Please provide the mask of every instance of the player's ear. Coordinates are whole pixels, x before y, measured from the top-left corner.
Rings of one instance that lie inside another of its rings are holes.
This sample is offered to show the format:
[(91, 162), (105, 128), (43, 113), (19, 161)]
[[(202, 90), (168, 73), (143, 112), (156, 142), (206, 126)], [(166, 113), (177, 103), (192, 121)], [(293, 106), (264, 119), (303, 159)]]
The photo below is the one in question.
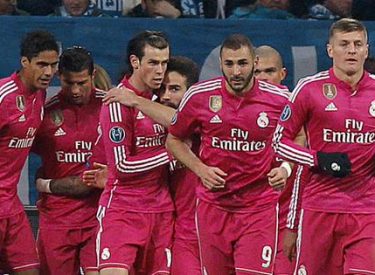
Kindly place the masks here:
[(130, 59), (130, 63), (133, 69), (135, 70), (139, 68), (140, 64), (139, 58), (137, 56), (133, 55), (131, 55), (129, 59)]
[(30, 62), (28, 58), (24, 56), (22, 56), (20, 61), (23, 68), (27, 67), (28, 66)]
[(332, 46), (329, 42), (326, 46), (328, 56), (331, 58), (333, 57), (332, 51), (333, 52)]

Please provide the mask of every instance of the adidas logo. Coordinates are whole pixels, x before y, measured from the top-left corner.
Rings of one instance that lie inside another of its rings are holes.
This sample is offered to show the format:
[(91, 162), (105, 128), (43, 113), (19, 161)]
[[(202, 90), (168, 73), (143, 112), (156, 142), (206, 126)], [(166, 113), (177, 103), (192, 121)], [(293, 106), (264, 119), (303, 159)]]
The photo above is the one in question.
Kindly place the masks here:
[(218, 115), (215, 115), (215, 116), (211, 118), (210, 123), (222, 123), (222, 121)]
[(26, 118), (24, 114), (23, 114), (19, 117), (18, 122), (22, 122), (26, 121)]
[(56, 131), (54, 135), (55, 136), (61, 136), (66, 135), (66, 133), (60, 126)]
[(330, 104), (326, 106), (325, 111), (337, 111), (338, 110), (334, 103), (332, 101)]
[(136, 119), (141, 120), (139, 119), (144, 119), (145, 117), (141, 111), (139, 111), (136, 117)]

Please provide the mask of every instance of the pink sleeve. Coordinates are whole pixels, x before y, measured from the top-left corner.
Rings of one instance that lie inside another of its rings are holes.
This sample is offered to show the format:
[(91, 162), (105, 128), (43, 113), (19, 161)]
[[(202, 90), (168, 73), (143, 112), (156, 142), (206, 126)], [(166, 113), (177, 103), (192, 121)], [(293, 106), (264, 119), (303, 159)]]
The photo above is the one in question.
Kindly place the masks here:
[(102, 137), (107, 163), (111, 167), (115, 167), (116, 174), (116, 178), (123, 181), (128, 180), (131, 178), (138, 178), (146, 175), (148, 171), (163, 165), (167, 164), (169, 160), (167, 152), (164, 148), (157, 150), (148, 151), (141, 154), (134, 154), (133, 145), (133, 119), (131, 109), (122, 105), (119, 103), (112, 103), (107, 106), (103, 105), (100, 116), (100, 120), (102, 131)]
[(295, 163), (312, 167), (317, 165), (316, 151), (305, 147), (300, 146), (294, 143), (294, 139), (307, 120), (309, 115), (309, 102), (308, 93), (302, 88), (297, 85), (281, 115), (273, 137), (273, 147), (276, 153), (276, 157), (286, 161), (294, 162)]

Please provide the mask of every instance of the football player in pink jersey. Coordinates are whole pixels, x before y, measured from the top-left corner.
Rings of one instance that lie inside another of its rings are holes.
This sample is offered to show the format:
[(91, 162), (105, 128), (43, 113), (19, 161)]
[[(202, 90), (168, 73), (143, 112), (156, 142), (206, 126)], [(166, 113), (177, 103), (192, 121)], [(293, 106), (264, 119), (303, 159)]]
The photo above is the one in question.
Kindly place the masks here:
[[(199, 249), (194, 219), (196, 195), (195, 194), (195, 187), (198, 183), (197, 177), (188, 169), (175, 160), (170, 163), (171, 174), (169, 180), (176, 209), (176, 216), (175, 227), (172, 251), (172, 263), (171, 274), (201, 274), (199, 254)], [(169, 127), (172, 118), (183, 96), (189, 87), (198, 81), (199, 73), (198, 66), (191, 59), (180, 56), (170, 58), (165, 76), (159, 92), (161, 104), (146, 99), (137, 95), (129, 89), (113, 89), (105, 96), (104, 100), (106, 104), (116, 101), (127, 106), (134, 107), (141, 111), (166, 127)], [(199, 137), (195, 136), (191, 140), (194, 151), (198, 152), (199, 146)]]
[[(374, 98), (375, 80), (364, 69), (364, 62), (368, 55), (368, 40), (366, 28), (360, 21), (344, 18), (333, 23), (330, 29), (327, 50), (329, 56), (333, 61), (333, 66), (328, 70), (300, 80), (294, 90), (281, 116), (274, 138), (274, 148), (279, 158), (305, 165), (311, 168), (311, 176), (302, 193), (302, 209), (300, 221), (296, 273), (301, 274), (330, 274), (334, 275), (351, 274), (375, 274), (375, 164), (374, 160), (375, 152), (375, 102)], [(292, 140), (301, 127), (306, 128), (307, 148), (296, 145)]]
[[(267, 175), (273, 166), (273, 157), (271, 145), (272, 134), (276, 126), (278, 118), (288, 98), (287, 88), (256, 80), (254, 76), (254, 66), (257, 62), (252, 44), (246, 36), (238, 34), (225, 38), (220, 50), (220, 59), (223, 76), (193, 85), (185, 95), (172, 122), (167, 140), (167, 146), (174, 155), (200, 178), (201, 183), (198, 187), (196, 217), (198, 237), (200, 246), (203, 274), (272, 274), (277, 237), (277, 204), (278, 194), (268, 183)], [(184, 142), (184, 139), (194, 134), (197, 130), (202, 140), (198, 157)], [(286, 176), (288, 170), (279, 166), (278, 171)]]
[[(97, 246), (100, 274), (128, 274), (133, 271), (139, 274), (162, 274), (169, 273), (171, 262), (171, 249), (173, 229), (173, 214), (174, 208), (167, 184), (169, 157), (164, 145), (167, 133), (165, 128), (137, 109), (124, 106), (117, 102), (113, 102), (108, 105), (103, 106), (100, 121), (103, 133), (102, 137), (108, 165), (108, 180), (100, 200), (98, 215), (100, 225)], [(162, 32), (145, 31), (138, 34), (129, 41), (127, 55), (130, 67), (130, 74), (125, 76), (119, 85), (133, 90), (137, 95), (151, 100), (154, 98), (153, 91), (161, 86), (169, 59), (169, 45), (166, 37)]]
[(60, 57), (58, 68), (58, 74), (61, 85), (61, 91), (46, 104), (45, 117), (41, 126), (37, 133), (33, 151), (41, 156), (42, 164), (39, 177), (36, 182), (38, 191), (42, 193), (37, 203), (40, 214), (38, 239), (37, 243), (40, 256), (42, 274), (78, 274), (81, 267), (88, 274), (98, 274), (95, 247), (97, 224), (96, 215), (101, 190), (84, 185), (81, 180), (81, 174), (86, 168), (87, 163), (93, 152), (94, 145), (98, 137), (97, 129), (104, 92), (95, 88), (93, 83), (95, 75), (94, 64), (90, 52), (81, 47), (74, 47), (64, 50)]
[(57, 69), (59, 48), (52, 34), (42, 31), (35, 31), (27, 34), (21, 43), (21, 69), (10, 76), (0, 80), (0, 137), (0, 145), (1, 149), (0, 160), (1, 167), (0, 178), (1, 185), (0, 192), (0, 259), (2, 264), (1, 269), (16, 274), (32, 275), (39, 274), (39, 263), (32, 231), (21, 202), (17, 195), (17, 184), (23, 167), (43, 117), (43, 107), (47, 89)]

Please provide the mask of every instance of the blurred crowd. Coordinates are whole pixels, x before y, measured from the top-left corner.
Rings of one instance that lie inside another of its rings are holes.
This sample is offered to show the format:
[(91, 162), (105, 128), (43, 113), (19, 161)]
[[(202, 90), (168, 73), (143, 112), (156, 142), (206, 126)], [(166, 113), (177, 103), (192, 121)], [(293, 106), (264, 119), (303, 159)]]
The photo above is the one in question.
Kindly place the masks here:
[(143, 17), (166, 18), (207, 18), (230, 19), (240, 19), (244, 18), (255, 19), (289, 19), (298, 18), (315, 20), (336, 19), (344, 17), (351, 17), (360, 20), (375, 20), (375, 1), (371, 0), (0, 0), (0, 15), (19, 15), (60, 16), (71, 17), (75, 16), (116, 17)]

